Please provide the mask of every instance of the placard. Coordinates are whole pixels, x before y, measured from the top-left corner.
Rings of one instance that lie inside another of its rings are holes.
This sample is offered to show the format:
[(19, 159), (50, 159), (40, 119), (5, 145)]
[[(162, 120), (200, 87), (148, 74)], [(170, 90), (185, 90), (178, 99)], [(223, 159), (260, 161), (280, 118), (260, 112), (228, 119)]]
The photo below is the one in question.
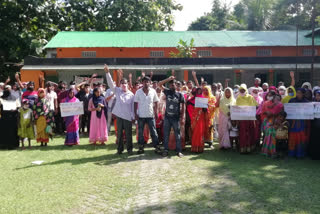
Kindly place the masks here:
[(311, 103), (285, 103), (284, 105), (284, 109), (287, 114), (287, 118), (286, 119), (306, 120), (313, 120), (315, 112), (314, 114), (315, 109), (314, 104), (310, 102)]
[(73, 102), (71, 103), (61, 103), (60, 106), (61, 113), (61, 117), (65, 117), (77, 115), (81, 115), (84, 114), (84, 109), (83, 102)]
[(198, 108), (208, 108), (208, 98), (204, 98), (196, 97), (195, 100), (195, 107)]
[(3, 110), (6, 111), (10, 111), (17, 110), (17, 104), (16, 100), (13, 101), (9, 100), (11, 101), (6, 100), (2, 100)]
[(314, 105), (314, 118), (320, 118), (320, 102), (315, 102), (313, 103)]
[(230, 108), (231, 120), (256, 120), (256, 106), (236, 106), (232, 105)]

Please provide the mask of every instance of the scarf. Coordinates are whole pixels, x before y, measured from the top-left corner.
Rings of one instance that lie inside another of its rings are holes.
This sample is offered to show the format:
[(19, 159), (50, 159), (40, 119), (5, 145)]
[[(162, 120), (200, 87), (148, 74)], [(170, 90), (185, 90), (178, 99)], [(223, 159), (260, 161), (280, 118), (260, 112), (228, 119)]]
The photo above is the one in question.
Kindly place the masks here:
[[(288, 95), (282, 99), (282, 103), (284, 104), (285, 103), (289, 103), (289, 102), (291, 99), (296, 97), (296, 91), (294, 87), (292, 86), (291, 86), (287, 88), (287, 93)], [(293, 96), (289, 96), (289, 89), (292, 89), (294, 94)]]
[[(226, 116), (230, 111), (229, 106), (234, 105), (235, 105), (236, 101), (236, 100), (233, 95), (233, 90), (229, 87), (224, 90), (224, 96), (221, 98), (219, 107), (220, 111), (222, 111)], [(228, 89), (231, 93), (231, 95), (228, 99), (225, 95), (225, 93)]]

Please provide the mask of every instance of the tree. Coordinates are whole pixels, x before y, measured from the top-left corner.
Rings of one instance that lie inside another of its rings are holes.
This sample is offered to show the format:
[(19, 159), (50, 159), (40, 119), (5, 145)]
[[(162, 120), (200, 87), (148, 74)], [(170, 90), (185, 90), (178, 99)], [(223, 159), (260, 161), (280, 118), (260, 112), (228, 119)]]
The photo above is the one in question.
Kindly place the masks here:
[(121, 1), (107, 0), (32, 0), (1, 0), (0, 5), (0, 80), (4, 80), (8, 73), (14, 73), (19, 70), (19, 67), (12, 68), (7, 66), (19, 63), (28, 55), (34, 55), (43, 56), (42, 48), (58, 31), (141, 31), (145, 30), (154, 31), (172, 30), (174, 24), (173, 13), (176, 10), (181, 10), (182, 6), (178, 4), (173, 0), (146, 0), (142, 1), (132, 0)]
[(170, 53), (170, 56), (173, 58), (192, 58), (194, 56), (195, 52), (194, 43), (194, 39), (192, 38), (189, 45), (187, 41), (183, 41), (181, 38), (179, 42), (178, 41), (178, 46), (176, 47), (178, 51), (177, 53), (173, 52)]
[(222, 30), (227, 29), (232, 30), (241, 29), (245, 29), (245, 26), (237, 21), (237, 20), (230, 12), (230, 10), (227, 4), (221, 4), (220, 0), (214, 0), (213, 3), (212, 9), (210, 13), (205, 14), (196, 20), (196, 21), (192, 22), (188, 29), (189, 30)]

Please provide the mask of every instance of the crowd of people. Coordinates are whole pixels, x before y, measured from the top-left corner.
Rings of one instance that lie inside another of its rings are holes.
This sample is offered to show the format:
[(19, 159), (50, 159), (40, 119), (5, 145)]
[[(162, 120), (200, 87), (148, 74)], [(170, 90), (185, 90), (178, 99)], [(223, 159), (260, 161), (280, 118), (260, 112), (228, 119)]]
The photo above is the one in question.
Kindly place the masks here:
[[(36, 91), (34, 82), (22, 83), (18, 73), (15, 77), (15, 84), (10, 85), (10, 78), (4, 83), (0, 83), (0, 108), (1, 112), (0, 124), (1, 148), (13, 149), (20, 146), (25, 149), (24, 143), (28, 140), (28, 146), (31, 147), (31, 140), (35, 139), (42, 146), (46, 146), (55, 134), (65, 134), (65, 145), (69, 146), (78, 145), (80, 141), (80, 133), (87, 133), (91, 144), (106, 144), (111, 128), (114, 124), (116, 137), (117, 153), (122, 154), (125, 146), (129, 155), (133, 154), (133, 127), (137, 130), (138, 154), (143, 154), (145, 146), (149, 143), (150, 137), (156, 153), (163, 156), (168, 156), (170, 150), (175, 150), (178, 157), (183, 157), (182, 151), (191, 144), (191, 152), (200, 153), (204, 151), (205, 146), (212, 147), (214, 140), (218, 141), (220, 150), (235, 150), (242, 154), (258, 152), (269, 157), (280, 158), (287, 156), (299, 158), (309, 156), (313, 159), (320, 159), (320, 145), (318, 141), (319, 137), (320, 119), (308, 120), (287, 120), (284, 108), (284, 103), (297, 103), (320, 102), (320, 86), (313, 87), (307, 82), (295, 90), (294, 72), (290, 72), (291, 84), (287, 89), (282, 81), (276, 86), (270, 86), (266, 83), (261, 84), (261, 80), (256, 78), (253, 86), (248, 88), (246, 84), (235, 85), (231, 89), (228, 78), (224, 84), (225, 90), (221, 83), (208, 84), (202, 77), (199, 84), (196, 72), (192, 72), (193, 81), (177, 81), (174, 74), (168, 78), (159, 82), (144, 74), (133, 83), (131, 73), (128, 79), (124, 78), (123, 70), (117, 70), (116, 83), (109, 72), (107, 64), (104, 68), (106, 75), (107, 84), (93, 82), (96, 74), (80, 83), (71, 82), (68, 88), (65, 82), (54, 83), (40, 78), (40, 88)], [(230, 113), (231, 106), (256, 106), (256, 120), (231, 120)], [(84, 114), (62, 117), (60, 113), (60, 103), (70, 103), (83, 101)], [(206, 108), (200, 108), (196, 106), (196, 98), (207, 98), (208, 103)]]

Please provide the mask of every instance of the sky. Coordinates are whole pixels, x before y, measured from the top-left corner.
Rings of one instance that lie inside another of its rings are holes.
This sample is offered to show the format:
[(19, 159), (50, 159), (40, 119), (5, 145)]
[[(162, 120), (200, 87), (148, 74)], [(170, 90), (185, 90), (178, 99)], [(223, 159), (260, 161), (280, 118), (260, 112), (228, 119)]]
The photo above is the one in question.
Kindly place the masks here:
[[(176, 31), (185, 31), (191, 23), (199, 17), (201, 17), (204, 13), (209, 12), (211, 11), (212, 5), (213, 0), (177, 0), (175, 1), (183, 6), (183, 10), (178, 12), (174, 12), (175, 18), (175, 25), (173, 29)], [(221, 0), (222, 4), (224, 1), (229, 5), (233, 5), (237, 4), (240, 0)]]

